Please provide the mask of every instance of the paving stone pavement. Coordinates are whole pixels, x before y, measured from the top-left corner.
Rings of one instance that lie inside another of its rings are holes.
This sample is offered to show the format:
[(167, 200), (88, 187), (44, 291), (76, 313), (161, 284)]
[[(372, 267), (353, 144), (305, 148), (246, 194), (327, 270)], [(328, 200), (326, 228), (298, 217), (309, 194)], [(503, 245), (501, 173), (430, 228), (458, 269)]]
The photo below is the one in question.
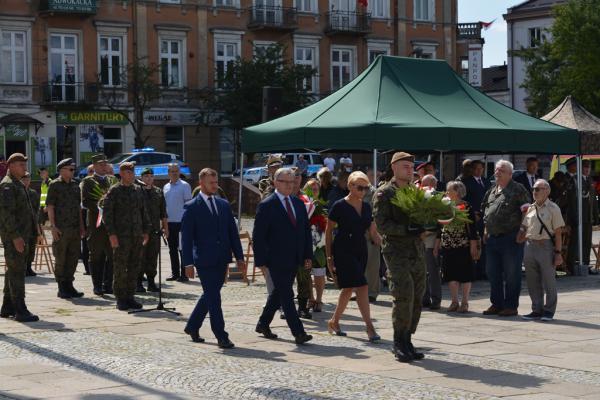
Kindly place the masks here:
[[(390, 352), (392, 332), (390, 315), (391, 297), (385, 292), (371, 308), (375, 324), (383, 340), (378, 344), (368, 343), (356, 304), (351, 303), (341, 325), (349, 337), (329, 336), (326, 331), (326, 323), (334, 309), (338, 291), (328, 285), (323, 313), (315, 313), (313, 321), (305, 321), (305, 326), (316, 338), (307, 346), (296, 347), (283, 319), (274, 321), (273, 330), (281, 336), (279, 340), (269, 341), (254, 334), (255, 323), (267, 296), (263, 278), (248, 286), (238, 281), (230, 281), (222, 291), (226, 327), (237, 348), (225, 351), (218, 348), (207, 321), (200, 333), (208, 343), (194, 344), (181, 330), (202, 289), (198, 282), (164, 284), (165, 301), (184, 315), (180, 317), (158, 312), (129, 315), (115, 309), (114, 296), (92, 297), (90, 279), (78, 270), (75, 285), (86, 293), (85, 298), (68, 301), (57, 299), (54, 279), (47, 271), (27, 280), (27, 299), (30, 309), (41, 316), (40, 323), (21, 324), (5, 319), (0, 319), (0, 399), (257, 399), (501, 399), (600, 399), (600, 276), (559, 279), (559, 303), (556, 319), (553, 323), (527, 322), (515, 317), (504, 319), (482, 316), (480, 312), (488, 306), (488, 284), (476, 281), (470, 303), (471, 312), (465, 315), (449, 315), (443, 310), (439, 312), (424, 311), (414, 344), (425, 350), (426, 359), (409, 365), (396, 362)], [(520, 311), (527, 314), (531, 303), (523, 287)], [(144, 294), (139, 297), (147, 308), (156, 304), (156, 295)], [(167, 274), (168, 251), (163, 249), (163, 273)], [(0, 285), (5, 276), (0, 271)]]

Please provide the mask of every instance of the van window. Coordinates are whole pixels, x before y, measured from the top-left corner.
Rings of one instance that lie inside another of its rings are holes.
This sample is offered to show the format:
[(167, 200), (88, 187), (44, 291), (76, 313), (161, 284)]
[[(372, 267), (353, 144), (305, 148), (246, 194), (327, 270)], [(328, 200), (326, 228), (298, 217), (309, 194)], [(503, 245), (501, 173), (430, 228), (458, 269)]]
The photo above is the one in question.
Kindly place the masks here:
[(312, 154), (311, 156), (312, 160), (311, 164), (323, 164), (323, 160), (321, 155), (319, 154)]
[(289, 155), (285, 155), (283, 162), (284, 165), (294, 165), (295, 163), (295, 155), (293, 154), (287, 154)]

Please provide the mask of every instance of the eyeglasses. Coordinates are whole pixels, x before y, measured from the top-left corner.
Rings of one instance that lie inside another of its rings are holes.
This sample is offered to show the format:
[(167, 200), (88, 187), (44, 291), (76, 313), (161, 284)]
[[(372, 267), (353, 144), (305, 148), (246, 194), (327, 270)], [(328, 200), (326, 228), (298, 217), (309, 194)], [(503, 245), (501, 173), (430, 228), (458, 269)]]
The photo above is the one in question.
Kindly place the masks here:
[(364, 192), (362, 191), (367, 191), (369, 188), (369, 186), (355, 185), (356, 189), (359, 191)]
[(543, 187), (534, 187), (533, 190), (534, 191), (536, 192), (541, 191), (547, 189)]

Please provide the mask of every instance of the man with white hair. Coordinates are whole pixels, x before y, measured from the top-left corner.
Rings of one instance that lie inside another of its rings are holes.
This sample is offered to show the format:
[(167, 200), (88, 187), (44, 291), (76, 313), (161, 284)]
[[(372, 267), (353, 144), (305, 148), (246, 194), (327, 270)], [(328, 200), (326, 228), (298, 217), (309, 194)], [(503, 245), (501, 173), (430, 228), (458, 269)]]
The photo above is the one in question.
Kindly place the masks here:
[(523, 185), (512, 180), (513, 164), (505, 160), (501, 160), (496, 163), (495, 172), (496, 184), (488, 190), (484, 197), (482, 205), (482, 212), (485, 226), (484, 237), (486, 244), (487, 274), (490, 285), (490, 294), (491, 306), (482, 313), (486, 315), (513, 316), (518, 314), (519, 297), (521, 286), (521, 267), (523, 256), (523, 244), (517, 243), (517, 236), (520, 230), (524, 212), (529, 208), (529, 193)]

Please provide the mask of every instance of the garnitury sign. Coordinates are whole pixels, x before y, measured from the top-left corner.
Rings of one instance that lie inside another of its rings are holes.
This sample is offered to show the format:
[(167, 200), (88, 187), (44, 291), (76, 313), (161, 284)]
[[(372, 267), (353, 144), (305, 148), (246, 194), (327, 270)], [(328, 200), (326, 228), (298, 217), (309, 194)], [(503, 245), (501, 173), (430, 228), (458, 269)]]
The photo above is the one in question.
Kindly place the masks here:
[(63, 12), (84, 13), (95, 14), (97, 7), (97, 0), (46, 0), (47, 6), (47, 11), (54, 12)]

